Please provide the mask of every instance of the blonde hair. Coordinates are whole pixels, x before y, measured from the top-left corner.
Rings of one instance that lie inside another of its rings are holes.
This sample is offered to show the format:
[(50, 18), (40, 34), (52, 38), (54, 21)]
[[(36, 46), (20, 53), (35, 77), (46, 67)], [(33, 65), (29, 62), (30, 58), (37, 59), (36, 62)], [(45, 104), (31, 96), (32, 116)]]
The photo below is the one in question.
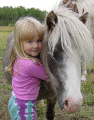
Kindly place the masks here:
[(23, 19), (20, 19), (16, 22), (14, 30), (14, 43), (13, 47), (11, 51), (10, 58), (10, 63), (6, 70), (7, 71), (9, 71), (13, 76), (13, 65), (17, 57), (23, 58), (25, 59), (29, 59), (33, 60), (37, 65), (38, 63), (38, 61), (34, 58), (28, 55), (24, 52), (23, 46), (23, 42), (29, 41), (34, 39), (33, 38), (35, 37), (36, 33), (42, 41), (43, 37), (43, 26), (40, 22), (35, 19), (30, 17), (27, 17)]

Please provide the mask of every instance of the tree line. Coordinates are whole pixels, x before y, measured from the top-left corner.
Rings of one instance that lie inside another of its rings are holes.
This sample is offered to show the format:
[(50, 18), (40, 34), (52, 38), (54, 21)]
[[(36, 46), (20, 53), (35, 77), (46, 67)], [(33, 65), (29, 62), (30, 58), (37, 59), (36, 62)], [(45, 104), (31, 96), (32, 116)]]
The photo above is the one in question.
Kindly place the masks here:
[(42, 22), (43, 21), (45, 17), (46, 11), (42, 11), (38, 9), (33, 8), (27, 9), (23, 8), (25, 7), (20, 6), (15, 8), (6, 6), (6, 7), (1, 8), (0, 6), (0, 26), (14, 25), (15, 23), (20, 17), (31, 16)]

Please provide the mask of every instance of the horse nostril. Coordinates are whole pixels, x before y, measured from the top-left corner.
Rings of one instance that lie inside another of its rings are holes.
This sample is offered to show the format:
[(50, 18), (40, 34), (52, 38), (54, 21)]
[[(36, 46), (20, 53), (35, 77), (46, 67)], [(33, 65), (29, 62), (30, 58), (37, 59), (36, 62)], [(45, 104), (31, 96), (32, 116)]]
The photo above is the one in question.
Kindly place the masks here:
[(68, 106), (68, 100), (66, 100), (65, 103), (66, 106)]

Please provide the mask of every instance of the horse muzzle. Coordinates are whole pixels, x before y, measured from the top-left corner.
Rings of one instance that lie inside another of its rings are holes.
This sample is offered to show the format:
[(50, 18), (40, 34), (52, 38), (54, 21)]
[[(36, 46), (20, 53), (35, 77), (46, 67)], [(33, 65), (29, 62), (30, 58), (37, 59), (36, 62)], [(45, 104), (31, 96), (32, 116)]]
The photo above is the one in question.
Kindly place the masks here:
[(64, 109), (61, 111), (68, 113), (69, 114), (73, 113), (77, 111), (81, 108), (83, 101), (83, 97), (82, 96), (80, 97), (75, 99), (74, 97), (74, 99), (70, 97), (66, 97), (68, 98), (64, 101)]

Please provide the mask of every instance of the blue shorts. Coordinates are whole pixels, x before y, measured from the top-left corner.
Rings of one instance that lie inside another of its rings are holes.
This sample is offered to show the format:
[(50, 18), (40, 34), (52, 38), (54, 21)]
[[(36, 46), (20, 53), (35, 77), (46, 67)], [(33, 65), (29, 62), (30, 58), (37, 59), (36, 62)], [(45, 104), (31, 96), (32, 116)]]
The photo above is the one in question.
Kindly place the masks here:
[(12, 95), (9, 101), (8, 106), (10, 115), (12, 120), (36, 120), (36, 110), (35, 106), (36, 100), (31, 101), (30, 99), (30, 101), (26, 100), (21, 100), (17, 98), (16, 97), (14, 93), (12, 91)]

